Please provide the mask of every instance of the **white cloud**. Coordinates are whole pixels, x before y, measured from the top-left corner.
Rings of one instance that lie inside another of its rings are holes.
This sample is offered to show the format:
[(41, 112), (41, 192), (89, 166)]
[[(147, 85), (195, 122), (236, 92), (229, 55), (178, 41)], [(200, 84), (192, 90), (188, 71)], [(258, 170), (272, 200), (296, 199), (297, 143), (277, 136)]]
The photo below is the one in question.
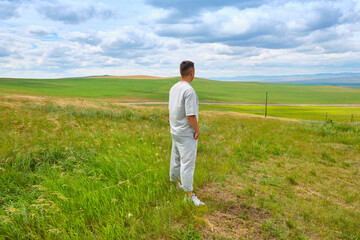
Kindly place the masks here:
[(107, 19), (113, 16), (114, 14), (113, 10), (109, 7), (103, 4), (94, 4), (86, 3), (82, 2), (78, 3), (71, 1), (49, 1), (43, 1), (37, 5), (37, 9), (39, 13), (46, 18), (56, 21), (62, 22), (66, 24), (78, 24), (89, 20), (93, 18), (100, 18)]
[(159, 8), (143, 5), (137, 0), (135, 8), (133, 1), (123, 1), (120, 6), (117, 1), (109, 0), (105, 3), (99, 3), (92, 0), (81, 1), (48, 1), (38, 0), (9, 2), (0, 0), (0, 14), (2, 6), (12, 6), (0, 25), (0, 76), (30, 77), (98, 75), (103, 74), (119, 75), (130, 74), (148, 74), (164, 76), (178, 75), (178, 65), (183, 59), (196, 61), (197, 75), (207, 77), (216, 76), (288, 74), (305, 73), (359, 71), (360, 33), (360, 2), (355, 0), (331, 1), (319, 1), (315, 0), (303, 1), (257, 1), (255, 5), (248, 1), (246, 5), (237, 5), (236, 1), (216, 2), (198, 4), (196, 14), (180, 16), (186, 10), (173, 8), (171, 3), (165, 5), (158, 1), (149, 1)]
[(17, 10), (20, 5), (21, 5), (21, 1), (0, 1), (0, 20), (3, 19), (9, 19), (13, 17), (17, 17), (18, 15)]

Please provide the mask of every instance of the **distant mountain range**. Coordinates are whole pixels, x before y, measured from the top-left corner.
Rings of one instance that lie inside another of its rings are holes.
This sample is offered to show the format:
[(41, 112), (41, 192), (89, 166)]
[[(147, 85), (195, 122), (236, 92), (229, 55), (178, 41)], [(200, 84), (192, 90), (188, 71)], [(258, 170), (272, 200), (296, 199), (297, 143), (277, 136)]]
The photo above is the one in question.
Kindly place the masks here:
[(258, 76), (254, 75), (250, 76), (223, 77), (215, 78), (211, 78), (209, 79), (224, 81), (253, 81), (257, 82), (278, 83), (290, 83), (310, 85), (327, 85), (349, 87), (360, 88), (360, 73), (338, 73), (334, 74), (330, 73), (320, 73), (322, 74), (302, 75), (297, 75), (275, 76)]

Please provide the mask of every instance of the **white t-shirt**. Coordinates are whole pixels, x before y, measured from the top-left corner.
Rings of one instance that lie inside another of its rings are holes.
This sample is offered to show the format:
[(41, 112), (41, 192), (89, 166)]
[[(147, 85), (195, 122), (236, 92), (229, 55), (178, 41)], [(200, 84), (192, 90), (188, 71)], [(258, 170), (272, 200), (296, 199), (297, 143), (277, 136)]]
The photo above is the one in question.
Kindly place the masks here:
[(170, 89), (169, 94), (169, 112), (170, 130), (171, 134), (182, 136), (194, 136), (195, 130), (191, 126), (186, 116), (195, 115), (198, 121), (199, 102), (198, 97), (195, 91), (189, 83), (185, 81), (179, 81)]

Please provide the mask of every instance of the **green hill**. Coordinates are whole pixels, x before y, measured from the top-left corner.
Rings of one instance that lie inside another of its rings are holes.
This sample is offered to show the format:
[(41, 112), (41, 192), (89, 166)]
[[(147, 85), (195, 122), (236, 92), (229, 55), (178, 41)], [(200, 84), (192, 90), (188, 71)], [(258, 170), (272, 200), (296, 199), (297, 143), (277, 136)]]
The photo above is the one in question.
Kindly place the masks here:
[[(121, 101), (167, 101), (169, 90), (173, 84), (177, 82), (180, 78), (158, 79), (135, 79), (113, 78), (99, 77), (97, 78), (76, 78), (54, 79), (28, 79), (0, 78), (0, 91), (4, 93), (18, 93), (32, 95), (55, 96), (102, 98), (117, 98)], [(268, 90), (270, 103), (307, 103), (330, 104), (343, 104), (360, 103), (360, 89), (347, 88), (330, 86), (308, 86), (297, 84), (282, 84), (251, 82), (230, 82), (209, 80), (196, 78), (192, 83), (199, 96), (200, 102), (264, 103), (265, 93)]]

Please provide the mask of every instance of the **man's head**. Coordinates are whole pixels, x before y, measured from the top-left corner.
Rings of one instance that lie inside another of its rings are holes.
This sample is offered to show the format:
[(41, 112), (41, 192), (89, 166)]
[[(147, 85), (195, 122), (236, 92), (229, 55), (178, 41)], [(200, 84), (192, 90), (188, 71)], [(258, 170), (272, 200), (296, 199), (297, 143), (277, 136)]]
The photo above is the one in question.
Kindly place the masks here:
[(189, 79), (191, 82), (193, 79), (195, 74), (195, 70), (194, 63), (190, 61), (182, 61), (180, 65), (180, 70), (181, 78), (184, 79)]

